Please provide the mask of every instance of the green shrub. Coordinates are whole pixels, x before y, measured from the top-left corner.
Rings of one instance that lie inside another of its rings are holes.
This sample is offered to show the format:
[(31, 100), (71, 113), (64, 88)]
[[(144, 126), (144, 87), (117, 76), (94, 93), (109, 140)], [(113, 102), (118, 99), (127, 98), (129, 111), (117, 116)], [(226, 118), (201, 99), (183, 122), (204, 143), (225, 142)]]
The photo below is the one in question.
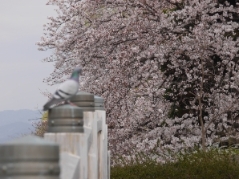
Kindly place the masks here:
[(141, 163), (136, 162), (133, 164), (125, 166), (115, 166), (111, 168), (111, 179), (239, 179), (239, 162), (237, 161), (237, 157), (239, 154), (236, 150), (231, 149), (227, 150), (217, 150), (213, 149), (206, 152), (198, 151), (191, 153), (184, 154), (179, 156), (176, 162), (170, 162), (163, 164), (159, 164), (152, 160), (148, 160)]

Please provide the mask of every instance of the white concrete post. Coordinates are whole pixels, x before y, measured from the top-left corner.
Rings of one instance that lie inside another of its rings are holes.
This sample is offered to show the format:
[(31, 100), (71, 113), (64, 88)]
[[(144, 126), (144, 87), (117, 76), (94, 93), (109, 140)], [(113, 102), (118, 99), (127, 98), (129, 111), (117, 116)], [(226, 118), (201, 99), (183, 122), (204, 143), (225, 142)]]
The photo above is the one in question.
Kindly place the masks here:
[[(95, 112), (85, 111), (83, 112), (84, 128), (84, 133), (45, 133), (44, 138), (49, 140), (54, 141), (60, 145), (60, 151), (66, 153), (71, 154), (68, 156), (65, 154), (61, 162), (62, 179), (70, 179), (69, 176), (74, 177), (72, 179), (76, 179), (76, 176), (79, 176), (79, 179), (109, 179), (109, 163), (108, 140), (107, 135), (108, 129), (106, 123), (106, 115), (104, 110), (96, 110)], [(72, 159), (72, 165), (77, 165), (78, 171), (74, 172), (72, 171), (74, 166), (69, 167), (69, 163)], [(72, 172), (67, 175), (66, 173), (71, 171)], [(68, 167), (64, 166), (67, 163)], [(79, 163), (76, 161), (79, 160)], [(66, 160), (67, 162), (63, 162)], [(67, 178), (64, 177), (68, 176)]]

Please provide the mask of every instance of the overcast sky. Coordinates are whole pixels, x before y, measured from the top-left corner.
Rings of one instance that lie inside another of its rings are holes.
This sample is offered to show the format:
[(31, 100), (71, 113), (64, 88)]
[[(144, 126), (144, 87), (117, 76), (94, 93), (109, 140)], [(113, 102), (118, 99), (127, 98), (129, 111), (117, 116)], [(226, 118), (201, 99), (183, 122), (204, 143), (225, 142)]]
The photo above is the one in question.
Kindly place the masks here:
[(54, 92), (57, 86), (51, 87), (42, 82), (44, 77), (46, 77), (53, 71), (53, 64), (51, 63), (42, 62), (42, 58), (49, 56), (51, 52), (46, 52), (38, 51), (35, 43), (40, 40), (43, 33), (43, 24), (48, 23), (47, 17), (55, 14), (54, 7), (46, 5), (47, 0), (0, 0), (0, 111), (7, 110), (30, 109), (42, 109), (43, 104), (47, 101), (47, 98), (42, 95), (39, 91), (45, 91)]

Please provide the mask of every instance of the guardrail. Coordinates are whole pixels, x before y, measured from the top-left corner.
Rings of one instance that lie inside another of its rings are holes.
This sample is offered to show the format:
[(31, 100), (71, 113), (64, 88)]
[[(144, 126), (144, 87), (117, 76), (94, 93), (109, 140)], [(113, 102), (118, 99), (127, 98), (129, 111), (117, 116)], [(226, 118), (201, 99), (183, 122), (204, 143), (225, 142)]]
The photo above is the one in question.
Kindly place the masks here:
[[(108, 128), (106, 122), (106, 113), (104, 107), (104, 102), (103, 98), (94, 95), (80, 90), (71, 100), (72, 104), (67, 104), (55, 107), (48, 111), (48, 127), (47, 131), (44, 135), (44, 139), (40, 139), (37, 137), (26, 137), (17, 141), (12, 144), (8, 143), (0, 145), (0, 178), (9, 179), (13, 176), (17, 179), (39, 178), (44, 179), (110, 179), (110, 151), (108, 151)], [(43, 143), (47, 143), (48, 147)], [(55, 163), (59, 160), (59, 164)]]
[(104, 108), (104, 102), (103, 98), (94, 95), (86, 92), (79, 91), (70, 101), (77, 106), (69, 105), (63, 105), (49, 110), (48, 117), (48, 131), (44, 134), (44, 138), (57, 143), (60, 145), (61, 159), (61, 179), (109, 179), (110, 167), (110, 153), (108, 150), (108, 136), (107, 138), (108, 129), (106, 123), (106, 114)]

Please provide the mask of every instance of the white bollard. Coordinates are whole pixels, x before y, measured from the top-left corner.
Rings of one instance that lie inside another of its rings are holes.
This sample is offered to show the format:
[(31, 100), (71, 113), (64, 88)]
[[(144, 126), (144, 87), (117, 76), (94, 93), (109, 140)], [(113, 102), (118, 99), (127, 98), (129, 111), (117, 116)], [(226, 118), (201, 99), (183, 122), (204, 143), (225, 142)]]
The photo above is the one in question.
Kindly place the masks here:
[[(97, 111), (93, 112), (84, 112), (84, 133), (45, 133), (44, 138), (55, 142), (59, 144), (61, 153), (66, 152), (73, 155), (78, 156), (80, 161), (79, 164), (79, 173), (80, 179), (105, 179), (109, 178), (108, 159), (108, 149), (107, 126), (105, 123), (105, 111)], [(60, 163), (64, 165), (64, 160)], [(64, 168), (64, 166), (61, 167)]]
[[(80, 179), (110, 179), (110, 160), (108, 148), (108, 128), (106, 122), (106, 112), (100, 108), (95, 108), (98, 110), (90, 110), (87, 106), (80, 106), (93, 103), (89, 100), (87, 102), (81, 103), (81, 99), (89, 99), (89, 93), (83, 92), (79, 92), (77, 97), (75, 98), (79, 101), (76, 101), (78, 106), (83, 109), (83, 128), (83, 132), (75, 133), (74, 131), (69, 133), (57, 131), (57, 133), (45, 133), (44, 136), (47, 139), (55, 142), (60, 145), (60, 152), (63, 153), (61, 161), (61, 166), (63, 173), (61, 176), (61, 179), (76, 179), (77, 177)], [(69, 161), (72, 161), (72, 166), (70, 166)], [(79, 171), (73, 172), (74, 168)], [(69, 175), (66, 174), (69, 173)]]

